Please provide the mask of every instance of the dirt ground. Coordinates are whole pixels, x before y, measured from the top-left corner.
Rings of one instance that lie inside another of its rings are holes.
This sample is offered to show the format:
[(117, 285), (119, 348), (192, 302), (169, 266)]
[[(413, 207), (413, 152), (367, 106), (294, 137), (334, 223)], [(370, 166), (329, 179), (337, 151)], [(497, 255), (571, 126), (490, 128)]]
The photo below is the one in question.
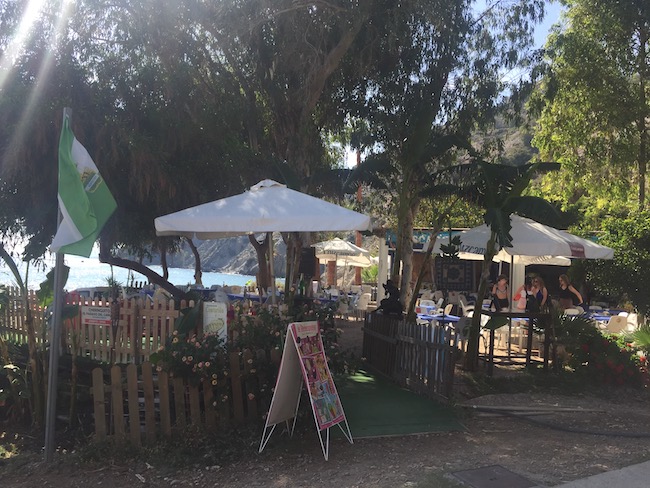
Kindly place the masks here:
[[(468, 399), (460, 392), (455, 404), (466, 430), (462, 432), (369, 439), (356, 439), (352, 445), (343, 439), (332, 440), (328, 461), (324, 460), (316, 433), (307, 430), (293, 438), (276, 432), (262, 454), (257, 453), (258, 441), (251, 442), (249, 451), (237, 461), (218, 463), (203, 461), (208, 456), (198, 450), (195, 463), (179, 469), (166, 466), (164, 460), (154, 466), (141, 461), (95, 464), (77, 463), (69, 453), (57, 453), (55, 462), (46, 466), (38, 456), (0, 461), (0, 478), (2, 487), (46, 487), (57, 488), (98, 486), (117, 487), (147, 486), (240, 487), (462, 487), (451, 473), (485, 466), (500, 465), (542, 486), (549, 486), (637, 463), (650, 459), (650, 411), (647, 393), (626, 390), (613, 390), (595, 395), (566, 395), (550, 392), (491, 394)], [(361, 322), (342, 324), (344, 344), (360, 346)], [(508, 407), (508, 416), (462, 407), (470, 403), (474, 405)], [(535, 408), (539, 411), (512, 414), (514, 407)]]

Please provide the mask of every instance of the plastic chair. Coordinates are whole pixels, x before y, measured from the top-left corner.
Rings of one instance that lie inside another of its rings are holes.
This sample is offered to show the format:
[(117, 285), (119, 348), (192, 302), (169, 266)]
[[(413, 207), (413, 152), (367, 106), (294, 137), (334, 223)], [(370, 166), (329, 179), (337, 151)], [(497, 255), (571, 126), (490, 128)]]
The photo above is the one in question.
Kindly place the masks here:
[(441, 300), (441, 298), (444, 302), (444, 295), (442, 291), (438, 290), (437, 289), (434, 293), (433, 291), (433, 296), (435, 300)]
[(446, 315), (450, 315), (453, 309), (454, 304), (452, 303), (448, 303), (444, 308), (443, 313)]
[(607, 331), (614, 334), (624, 332), (627, 330), (628, 317), (626, 316), (616, 315), (618, 316), (611, 316), (605, 327)]
[(464, 317), (465, 316), (470, 316), (472, 315), (474, 310), (474, 306), (468, 304), (466, 299), (464, 295), (460, 295), (459, 298), (459, 303)]
[(576, 316), (581, 314), (581, 312), (576, 308), (568, 308), (564, 310), (563, 313), (568, 316)]
[(355, 316), (360, 319), (364, 318), (371, 300), (371, 293), (364, 293), (360, 295), (360, 296), (355, 306)]
[(629, 332), (633, 332), (637, 330), (639, 326), (638, 319), (638, 314), (636, 313), (629, 313), (627, 319), (627, 329)]

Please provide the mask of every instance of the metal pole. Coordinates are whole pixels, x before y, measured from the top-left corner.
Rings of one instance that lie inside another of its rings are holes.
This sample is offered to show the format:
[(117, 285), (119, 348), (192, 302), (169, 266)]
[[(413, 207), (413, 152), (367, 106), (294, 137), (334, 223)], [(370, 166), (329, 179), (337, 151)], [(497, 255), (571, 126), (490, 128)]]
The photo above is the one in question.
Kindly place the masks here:
[(274, 254), (274, 250), (273, 233), (268, 231), (267, 235), (267, 239), (269, 239), (269, 267), (272, 284), (271, 282), (271, 286), (272, 293), (271, 300), (271, 304), (276, 306), (276, 285), (274, 271), (274, 260), (273, 262)]
[[(53, 313), (50, 330), (50, 349), (45, 428), (45, 461), (50, 463), (53, 459), (55, 434), (56, 410), (56, 406), (58, 383), (59, 350), (60, 346), (61, 330), (61, 321), (63, 301), (63, 267), (64, 253), (56, 252), (54, 280), (54, 290)], [(63, 120), (70, 117), (72, 112), (70, 108), (64, 108), (63, 115)], [(59, 210), (57, 228), (61, 223), (62, 215)]]

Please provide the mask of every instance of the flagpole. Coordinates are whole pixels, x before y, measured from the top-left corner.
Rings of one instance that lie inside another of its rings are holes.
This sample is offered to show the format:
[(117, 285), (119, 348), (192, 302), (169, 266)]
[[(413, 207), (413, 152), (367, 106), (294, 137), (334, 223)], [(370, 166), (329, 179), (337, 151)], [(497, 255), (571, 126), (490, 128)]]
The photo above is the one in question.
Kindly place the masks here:
[[(46, 412), (45, 427), (45, 462), (52, 462), (55, 444), (56, 400), (57, 400), (58, 378), (59, 353), (61, 333), (61, 321), (63, 301), (63, 273), (62, 273), (64, 257), (64, 253), (58, 252), (56, 254), (54, 277), (54, 288), (53, 311), (50, 330), (50, 348)], [(63, 121), (66, 117), (70, 118), (72, 113), (71, 109), (66, 107), (63, 111)], [(57, 228), (61, 223), (63, 217), (59, 208), (57, 220)]]

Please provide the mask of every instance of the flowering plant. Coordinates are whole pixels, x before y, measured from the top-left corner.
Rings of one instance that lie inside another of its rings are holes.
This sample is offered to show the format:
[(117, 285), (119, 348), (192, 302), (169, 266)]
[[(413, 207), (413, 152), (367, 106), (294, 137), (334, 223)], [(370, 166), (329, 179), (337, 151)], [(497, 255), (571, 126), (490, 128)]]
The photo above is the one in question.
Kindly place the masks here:
[(587, 378), (598, 383), (611, 384), (621, 386), (640, 386), (648, 383), (648, 372), (645, 357), (637, 355), (634, 345), (626, 341), (624, 337), (613, 335), (609, 336), (602, 335), (587, 337), (573, 350), (570, 365), (579, 373), (586, 373)]
[(202, 336), (192, 335), (184, 338), (176, 329), (172, 335), (160, 349), (150, 357), (151, 362), (156, 364), (158, 371), (167, 371), (170, 375), (197, 381), (204, 379), (210, 379), (213, 385), (216, 385), (218, 380), (228, 375), (228, 369), (227, 350), (222, 339), (213, 334), (206, 334)]

